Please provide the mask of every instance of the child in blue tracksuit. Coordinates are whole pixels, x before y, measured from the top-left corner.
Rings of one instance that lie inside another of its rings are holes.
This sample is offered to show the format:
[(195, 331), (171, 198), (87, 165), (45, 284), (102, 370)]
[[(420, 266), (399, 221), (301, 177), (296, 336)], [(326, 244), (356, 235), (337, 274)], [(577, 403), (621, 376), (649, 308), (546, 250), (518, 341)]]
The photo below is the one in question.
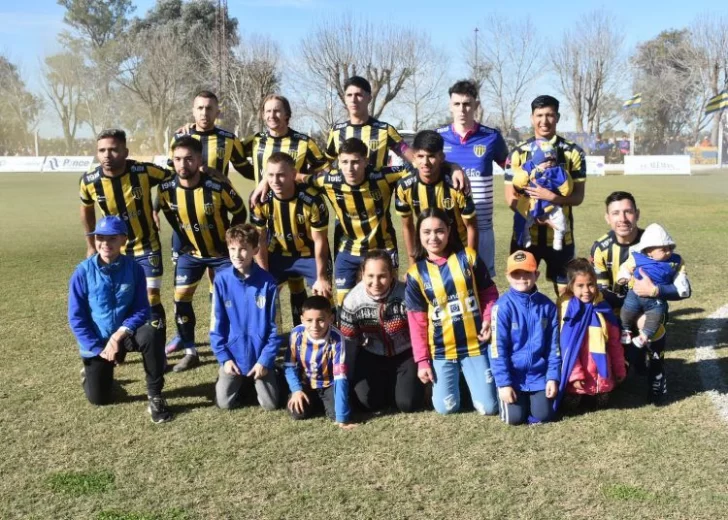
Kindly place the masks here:
[(527, 421), (532, 424), (550, 421), (552, 414), (552, 401), (557, 396), (560, 376), (561, 364), (559, 345), (559, 329), (556, 305), (535, 287), (539, 274), (535, 258), (530, 252), (517, 251), (508, 258), (506, 274), (510, 287), (497, 301), (493, 309), (492, 321), (491, 368), (498, 390), (501, 408), (501, 417), (507, 424), (516, 425)]
[(279, 391), (275, 371), (275, 359), (281, 342), (275, 321), (275, 304), (277, 296), (277, 283), (269, 273), (252, 262), (258, 250), (259, 232), (250, 224), (242, 224), (230, 228), (225, 234), (232, 267), (218, 272), (214, 281), (212, 300), (212, 316), (210, 334), (211, 347), (220, 365), (216, 387), (216, 404), (223, 409), (230, 409), (239, 404), (240, 398), (254, 388), (261, 408), (271, 411), (277, 408)]
[[(573, 182), (569, 174), (559, 165), (556, 151), (547, 139), (535, 139), (531, 145), (531, 159), (523, 164), (523, 170), (529, 177), (520, 175), (514, 176), (513, 183), (517, 189), (522, 190), (529, 186), (540, 186), (546, 188), (552, 192), (566, 197), (571, 194), (573, 187)], [(514, 223), (514, 231), (521, 247), (527, 248), (531, 246), (531, 238), (530, 229), (537, 219), (548, 219), (553, 230), (553, 249), (558, 251), (563, 248), (563, 239), (568, 229), (568, 223), (563, 211), (562, 207), (551, 202), (527, 198), (520, 198), (522, 204), (528, 204), (528, 208), (519, 206)]]
[(356, 425), (349, 423), (350, 415), (348, 370), (345, 357), (346, 344), (343, 334), (332, 326), (333, 316), (330, 301), (322, 296), (316, 295), (308, 298), (303, 302), (301, 319), (302, 323), (291, 330), (290, 345), (285, 354), (285, 374), (291, 393), (287, 406), (292, 417), (298, 420), (307, 418), (321, 411), (343, 429), (351, 429)]

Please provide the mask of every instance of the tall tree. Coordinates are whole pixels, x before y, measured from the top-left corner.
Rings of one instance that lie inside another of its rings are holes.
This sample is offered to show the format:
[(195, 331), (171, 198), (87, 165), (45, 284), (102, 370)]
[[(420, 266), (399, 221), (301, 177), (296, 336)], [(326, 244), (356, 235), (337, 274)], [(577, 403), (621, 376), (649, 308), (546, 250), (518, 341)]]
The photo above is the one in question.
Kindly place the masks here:
[(66, 9), (64, 16), (64, 22), (76, 31), (79, 39), (88, 41), (94, 48), (101, 48), (108, 42), (122, 35), (128, 23), (128, 17), (135, 9), (131, 0), (57, 0), (58, 4)]
[(668, 140), (680, 136), (690, 129), (690, 124), (698, 107), (700, 87), (692, 78), (692, 71), (689, 64), (694, 53), (687, 30), (662, 31), (658, 36), (639, 45), (631, 60), (635, 72), (633, 90), (642, 94), (642, 104), (639, 109), (640, 129), (643, 136), (642, 143), (648, 153), (663, 153)]
[(570, 28), (566, 30), (560, 42), (553, 46), (550, 51), (552, 66), (558, 76), (562, 93), (565, 95), (575, 115), (577, 132), (585, 132), (585, 123), (588, 133), (598, 133), (600, 103), (606, 94), (613, 91), (620, 76), (624, 35), (614, 16), (608, 10), (602, 9), (584, 15), (576, 24), (580, 29), (576, 32)]
[(66, 147), (66, 153), (72, 154), (75, 147), (75, 138), (79, 125), (83, 119), (83, 85), (86, 75), (86, 69), (82, 57), (76, 52), (71, 51), (45, 57), (44, 78), (44, 83), (43, 87), (51, 106), (60, 120)]
[(508, 133), (514, 126), (517, 113), (529, 88), (541, 75), (540, 63), (542, 43), (537, 36), (536, 29), (529, 17), (514, 22), (497, 15), (492, 15), (483, 24), (484, 29), (476, 33), (479, 38), (479, 67), (489, 72), (482, 77), (484, 94), (483, 98), (484, 108), (497, 123), (504, 133)]
[(7, 57), (0, 55), (0, 113), (2, 113), (2, 125), (0, 125), (0, 155), (11, 153), (28, 153), (32, 143), (32, 135), (37, 125), (40, 112), (42, 108), (42, 103), (41, 99), (28, 91), (16, 66), (9, 61)]

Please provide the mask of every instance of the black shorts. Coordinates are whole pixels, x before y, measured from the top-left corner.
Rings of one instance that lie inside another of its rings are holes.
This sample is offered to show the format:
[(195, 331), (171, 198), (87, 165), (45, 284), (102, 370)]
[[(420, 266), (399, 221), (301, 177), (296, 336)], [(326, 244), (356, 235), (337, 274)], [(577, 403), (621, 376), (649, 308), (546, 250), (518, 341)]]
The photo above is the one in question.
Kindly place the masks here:
[[(546, 264), (546, 279), (562, 286), (567, 284), (566, 267), (569, 262), (575, 258), (575, 244), (563, 244), (563, 249), (559, 251), (554, 250), (552, 247), (543, 245), (533, 245), (525, 250), (533, 254), (538, 265), (543, 260)], [(511, 254), (516, 251), (525, 249), (512, 239), (510, 247)]]

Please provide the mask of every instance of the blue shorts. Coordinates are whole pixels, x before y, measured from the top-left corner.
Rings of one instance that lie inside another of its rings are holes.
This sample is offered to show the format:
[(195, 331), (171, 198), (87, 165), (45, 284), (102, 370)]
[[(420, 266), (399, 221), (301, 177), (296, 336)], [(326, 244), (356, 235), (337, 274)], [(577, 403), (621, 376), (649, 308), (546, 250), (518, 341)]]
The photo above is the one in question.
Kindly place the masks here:
[[(152, 279), (161, 278), (163, 274), (163, 265), (161, 251), (157, 251), (143, 256), (134, 257), (134, 259), (143, 269), (145, 273), (145, 277), (148, 279)], [(148, 287), (152, 289), (152, 285), (148, 281)]]
[(228, 256), (213, 258), (198, 258), (186, 253), (179, 256), (175, 269), (175, 275), (174, 286), (176, 287), (196, 285), (202, 278), (208, 268), (212, 268), (215, 272), (233, 266)]
[[(350, 253), (342, 251), (336, 257), (334, 268), (335, 286), (337, 290), (351, 290), (358, 282), (358, 277), (360, 269), (365, 257), (353, 255)], [(398, 254), (397, 250), (387, 250), (392, 260), (395, 269), (399, 268)]]
[[(313, 286), (317, 279), (317, 272), (316, 261), (314, 257), (296, 257), (270, 253), (268, 261), (269, 272), (279, 285), (287, 281), (291, 278), (305, 278), (309, 286)], [(331, 269), (331, 263), (329, 258), (327, 272), (330, 273)]]

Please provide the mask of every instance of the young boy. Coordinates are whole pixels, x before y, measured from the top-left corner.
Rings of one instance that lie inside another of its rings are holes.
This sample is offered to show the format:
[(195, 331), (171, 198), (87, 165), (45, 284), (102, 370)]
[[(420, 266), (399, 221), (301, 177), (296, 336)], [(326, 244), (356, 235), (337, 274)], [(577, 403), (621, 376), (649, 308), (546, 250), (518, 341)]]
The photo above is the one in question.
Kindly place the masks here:
[[(658, 224), (650, 224), (645, 230), (639, 243), (628, 259), (621, 267), (618, 274), (618, 283), (625, 286), (632, 277), (641, 279), (644, 272), (656, 286), (674, 284), (680, 297), (690, 297), (690, 285), (685, 272), (685, 265), (680, 255), (674, 253), (675, 242), (666, 230)], [(622, 344), (632, 343), (639, 348), (646, 346), (661, 324), (667, 309), (667, 302), (658, 296), (659, 292), (652, 297), (640, 297), (631, 288), (627, 293), (621, 310), (622, 332)], [(631, 331), (636, 327), (637, 320), (644, 312), (645, 322), (638, 336), (633, 339)]]
[(455, 239), (456, 244), (478, 250), (478, 232), (475, 207), (471, 196), (456, 190), (452, 175), (459, 168), (445, 161), (443, 136), (434, 131), (427, 130), (418, 133), (413, 142), (413, 164), (416, 170), (399, 181), (396, 191), (395, 208), (402, 219), (404, 238), (410, 264), (414, 263), (415, 246), (419, 241), (419, 237), (415, 236), (415, 221), (422, 212), (431, 207), (438, 207), (446, 212), (450, 220), (450, 227)]
[[(569, 174), (557, 162), (557, 155), (556, 150), (548, 140), (539, 138), (534, 140), (531, 144), (531, 159), (524, 164), (522, 169), (514, 175), (513, 184), (517, 190), (523, 190), (529, 186), (541, 186), (558, 195), (568, 197), (573, 189), (573, 182)], [(563, 248), (563, 241), (568, 228), (568, 222), (561, 206), (544, 200), (527, 197), (519, 198), (518, 212), (514, 225), (514, 231), (521, 246), (527, 248), (531, 246), (531, 228), (537, 219), (548, 219), (553, 229), (553, 249), (560, 252)]]
[(551, 420), (552, 400), (557, 397), (561, 366), (557, 306), (537, 289), (536, 284), (539, 274), (535, 257), (529, 252), (518, 250), (507, 259), (506, 277), (511, 288), (497, 300), (492, 312), (491, 367), (501, 402), (501, 418), (508, 424), (515, 425), (527, 422), (531, 424), (545, 422)]
[(232, 267), (219, 271), (215, 278), (212, 300), (212, 316), (210, 332), (211, 347), (220, 365), (216, 389), (216, 404), (223, 409), (231, 409), (239, 403), (242, 396), (255, 388), (258, 401), (262, 408), (269, 411), (276, 409), (279, 391), (275, 373), (275, 359), (281, 342), (275, 320), (275, 303), (277, 296), (277, 284), (271, 275), (253, 262), (259, 246), (259, 232), (250, 224), (241, 224), (228, 229), (225, 236)]
[(308, 298), (303, 305), (302, 324), (293, 329), (290, 336), (290, 346), (285, 355), (285, 374), (291, 393), (288, 403), (288, 409), (294, 419), (306, 419), (323, 409), (327, 417), (344, 429), (349, 429), (355, 426), (349, 422), (350, 412), (348, 397), (349, 387), (345, 354), (345, 340), (341, 332), (332, 326), (333, 318), (330, 301), (325, 297), (316, 295)]

